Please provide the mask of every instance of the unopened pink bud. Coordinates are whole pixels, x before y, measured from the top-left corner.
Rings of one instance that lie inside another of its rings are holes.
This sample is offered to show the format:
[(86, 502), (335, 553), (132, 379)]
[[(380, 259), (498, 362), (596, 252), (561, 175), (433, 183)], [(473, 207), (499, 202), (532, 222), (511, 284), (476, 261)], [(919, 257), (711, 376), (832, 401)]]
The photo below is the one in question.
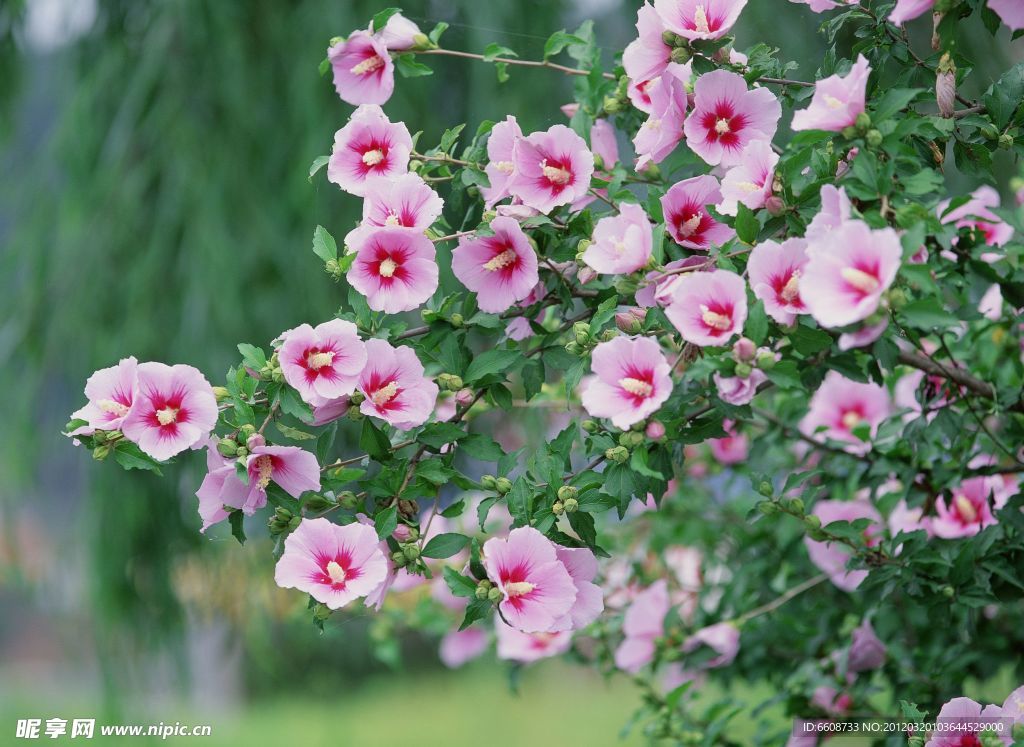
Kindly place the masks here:
[(649, 439), (658, 440), (662, 439), (665, 435), (666, 430), (663, 424), (657, 420), (653, 420), (646, 425), (645, 434)]
[(455, 399), (458, 404), (467, 405), (471, 403), (475, 396), (474, 391), (468, 388), (462, 388), (455, 395)]
[(254, 433), (247, 438), (246, 447), (251, 451), (254, 449), (265, 445), (266, 441), (263, 435), (259, 433)]
[(615, 318), (616, 325), (619, 330), (627, 334), (638, 334), (641, 330), (647, 314), (646, 309), (636, 307), (632, 307), (616, 313)]
[(784, 201), (776, 195), (769, 196), (765, 203), (765, 207), (769, 214), (775, 217), (782, 215), (785, 212), (786, 208)]
[(398, 524), (392, 534), (392, 536), (397, 542), (401, 543), (409, 541), (412, 536), (410, 526), (403, 524)]
[(588, 267), (581, 267), (577, 273), (577, 277), (581, 285), (584, 285), (596, 279), (598, 275), (595, 271)]
[(735, 359), (739, 362), (750, 362), (757, 356), (757, 346), (753, 341), (746, 337), (742, 337), (733, 345), (733, 354)]

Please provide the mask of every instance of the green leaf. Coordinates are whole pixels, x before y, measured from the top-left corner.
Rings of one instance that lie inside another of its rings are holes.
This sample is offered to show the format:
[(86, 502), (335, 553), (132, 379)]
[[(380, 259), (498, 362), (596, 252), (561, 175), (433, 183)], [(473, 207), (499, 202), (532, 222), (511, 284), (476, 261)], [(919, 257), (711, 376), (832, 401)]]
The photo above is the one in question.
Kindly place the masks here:
[(245, 365), (257, 371), (264, 367), (267, 363), (267, 359), (263, 350), (253, 345), (245, 343), (238, 343), (237, 348), (243, 357), (243, 361)]
[(443, 33), (449, 28), (449, 24), (445, 22), (438, 22), (428, 35), (429, 40), (435, 45), (437, 45)]
[(397, 526), (397, 504), (396, 504), (378, 511), (374, 518), (374, 524), (378, 537), (383, 540), (392, 535)]
[(244, 545), (246, 538), (244, 530), (244, 513), (240, 510), (231, 510), (228, 515), (229, 523), (232, 535), (240, 544)]
[(1016, 111), (1024, 101), (1024, 63), (1019, 63), (1001, 76), (988, 90), (982, 100), (987, 112), (992, 118), (994, 124), (1000, 129), (1004, 129), (1012, 120)]
[(374, 15), (370, 27), (372, 32), (378, 32), (382, 30), (393, 15), (397, 13), (401, 12), (401, 8), (395, 7), (389, 7), (378, 12)]
[(397, 70), (402, 77), (409, 78), (428, 76), (433, 74), (432, 68), (420, 62), (416, 61), (415, 54), (411, 53), (399, 54), (394, 59)]
[(734, 223), (734, 227), (739, 238), (746, 244), (751, 245), (756, 242), (760, 229), (760, 224), (756, 216), (752, 210), (741, 203), (738, 206), (738, 213)]
[(545, 61), (564, 50), (567, 47), (571, 45), (585, 45), (586, 41), (577, 36), (568, 33), (564, 30), (559, 30), (552, 34), (547, 40), (544, 47), (544, 53), (543, 57)]
[(960, 320), (954, 315), (944, 309), (937, 298), (922, 298), (911, 302), (902, 308), (899, 313), (908, 325), (920, 329), (930, 330), (935, 327), (946, 328), (959, 324)]
[(464, 123), (456, 126), (445, 131), (441, 138), (439, 147), (441, 151), (448, 153), (458, 140), (461, 133), (465, 127)]
[(310, 166), (308, 180), (312, 184), (313, 177), (330, 161), (330, 156), (326, 155), (323, 155), (316, 157)]
[(313, 252), (325, 262), (337, 259), (338, 251), (336, 242), (329, 232), (322, 225), (317, 225), (314, 231), (313, 240)]
[(795, 350), (805, 356), (810, 356), (830, 348), (832, 343), (832, 338), (826, 331), (801, 325), (799, 325), (788, 334)]
[(135, 469), (152, 471), (159, 475), (161, 474), (160, 463), (146, 454), (135, 444), (121, 439), (116, 445), (112, 453), (116, 461), (127, 470)]
[(299, 429), (291, 427), (279, 422), (275, 422), (275, 428), (285, 437), (295, 441), (315, 440), (318, 436)]
[(440, 486), (446, 484), (455, 473), (451, 468), (446, 467), (440, 459), (431, 459), (421, 461), (417, 464), (415, 472), (416, 476), (423, 479), (436, 486)]
[(466, 383), (473, 383), (489, 375), (508, 371), (514, 363), (522, 358), (521, 352), (517, 350), (497, 349), (491, 349), (474, 358), (467, 367), (464, 379)]
[(282, 412), (305, 422), (311, 422), (313, 418), (312, 411), (309, 405), (302, 400), (297, 391), (289, 386), (282, 386), (279, 395), (279, 401)]
[(463, 575), (450, 567), (447, 566), (443, 568), (443, 577), (450, 590), (454, 596), (462, 598), (469, 598), (474, 597), (477, 586), (476, 582), (472, 579)]
[(485, 61), (492, 62), (499, 57), (518, 57), (518, 55), (515, 51), (511, 49), (492, 42), (485, 47), (483, 55)]
[(359, 440), (359, 446), (364, 451), (372, 458), (379, 461), (390, 453), (391, 445), (389, 440), (385, 434), (368, 418), (364, 418)]
[(442, 559), (450, 557), (456, 554), (469, 545), (469, 538), (463, 535), (455, 533), (446, 533), (434, 537), (428, 541), (421, 554), (425, 558)]
[(459, 628), (460, 631), (466, 629), (474, 622), (485, 617), (492, 607), (491, 603), (485, 600), (473, 599), (467, 606), (464, 618)]
[(491, 462), (495, 462), (501, 459), (505, 454), (501, 446), (494, 441), (491, 437), (484, 434), (469, 434), (459, 442), (460, 449), (471, 457), (480, 461)]
[(467, 434), (462, 428), (452, 423), (441, 422), (428, 425), (420, 433), (417, 440), (421, 443), (434, 448), (439, 449), (445, 445), (466, 438)]

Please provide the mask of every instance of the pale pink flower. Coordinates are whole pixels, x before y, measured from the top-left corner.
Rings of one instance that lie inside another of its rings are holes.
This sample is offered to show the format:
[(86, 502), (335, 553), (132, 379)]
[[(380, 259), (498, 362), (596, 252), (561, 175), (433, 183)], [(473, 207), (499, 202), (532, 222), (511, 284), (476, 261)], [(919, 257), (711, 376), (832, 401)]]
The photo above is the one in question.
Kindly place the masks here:
[(346, 415), (351, 404), (348, 396), (344, 396), (332, 399), (315, 398), (311, 404), (313, 419), (309, 424), (315, 426), (321, 426), (334, 421)]
[(125, 437), (138, 445), (143, 452), (157, 460), (163, 461), (193, 446), (206, 438), (216, 425), (218, 417), (218, 408), (212, 388), (202, 373), (192, 366), (181, 364), (171, 366), (156, 362), (145, 362), (136, 367), (136, 388), (132, 403), (119, 426)]
[(726, 666), (734, 660), (738, 652), (740, 643), (740, 632), (737, 626), (730, 622), (721, 622), (701, 629), (691, 635), (684, 641), (682, 648), (683, 653), (690, 653), (696, 650), (702, 645), (706, 646), (715, 651), (718, 655), (701, 664), (701, 668), (716, 668)]
[(759, 369), (754, 369), (748, 377), (725, 377), (716, 371), (712, 376), (720, 399), (729, 404), (738, 406), (749, 404), (757, 392), (758, 387), (767, 380), (767, 375)]
[(533, 247), (517, 221), (507, 217), (495, 217), (490, 224), (493, 236), (462, 236), (452, 254), (452, 272), (470, 290), (476, 293), (478, 305), (481, 310), (490, 313), (502, 312), (531, 295), (539, 280), (537, 255)]
[(658, 78), (640, 81), (630, 80), (627, 89), (627, 94), (631, 102), (638, 110), (648, 114), (652, 113), (653, 107), (653, 103), (648, 89), (660, 79)]
[(1024, 685), (1011, 692), (1002, 705), (1002, 717), (1012, 719), (1015, 724), (1024, 723)]
[(644, 284), (640, 286), (635, 295), (636, 304), (642, 308), (650, 308), (656, 306), (666, 306), (671, 300), (672, 290), (679, 274), (667, 274), (689, 267), (697, 268), (705, 266), (707, 262), (706, 258), (698, 256), (691, 256), (679, 260), (675, 260), (666, 264), (663, 271), (655, 270), (646, 274)]
[(847, 672), (858, 672), (867, 671), (878, 668), (885, 662), (887, 654), (887, 647), (876, 635), (868, 619), (865, 619), (852, 633), (852, 639), (847, 655)]
[(912, 20), (927, 12), (933, 8), (935, 0), (897, 0), (896, 5), (887, 20), (894, 24), (901, 25), (907, 21)]
[(866, 88), (871, 68), (866, 58), (859, 54), (849, 73), (845, 76), (833, 75), (818, 81), (809, 107), (794, 114), (792, 125), (793, 131), (812, 130), (821, 130), (839, 132), (845, 128), (854, 125), (859, 114), (865, 112)]
[(816, 13), (822, 13), (822, 12), (846, 5), (856, 4), (859, 0), (789, 0), (792, 2), (809, 5), (810, 10)]
[(716, 70), (698, 77), (695, 85), (694, 109), (687, 118), (684, 127), (687, 143), (691, 150), (709, 164), (731, 166), (740, 162), (744, 148), (754, 140), (771, 140), (776, 131), (781, 113), (781, 105), (774, 95), (765, 88), (748, 89), (744, 78), (738, 74), (722, 70)]
[(997, 519), (993, 516), (989, 499), (993, 492), (993, 480), (989, 477), (980, 476), (967, 479), (957, 487), (951, 490), (952, 498), (939, 498), (935, 504), (936, 515), (931, 521), (931, 530), (935, 536), (943, 538), (957, 538), (975, 535), (986, 527), (997, 523)]
[(887, 523), (890, 534), (894, 537), (901, 532), (909, 533), (915, 531), (924, 530), (929, 537), (933, 536), (931, 528), (931, 518), (923, 516), (923, 508), (919, 506), (912, 508), (908, 506), (905, 500), (901, 500), (890, 512)]
[(634, 148), (638, 156), (636, 170), (643, 170), (649, 163), (660, 163), (673, 151), (684, 135), (683, 126), (688, 100), (685, 82), (690, 77), (689, 69), (671, 62), (663, 73), (644, 87), (643, 92), (650, 101), (649, 116), (641, 126), (633, 140)]
[(328, 179), (347, 192), (360, 196), (365, 194), (368, 180), (374, 177), (394, 178), (406, 173), (412, 148), (411, 136), (404, 122), (392, 123), (377, 105), (362, 105), (355, 111), (346, 125), (336, 132), (332, 152), (327, 169)]
[(1002, 246), (1013, 237), (1014, 231), (1012, 227), (992, 212), (990, 208), (998, 208), (1001, 202), (999, 194), (993, 187), (983, 185), (973, 192), (969, 201), (953, 210), (949, 210), (950, 200), (945, 200), (940, 203), (937, 209), (941, 222), (945, 224), (954, 223), (957, 228), (970, 228), (982, 234), (987, 245), (994, 246)]
[(497, 646), (496, 652), (499, 659), (527, 663), (563, 654), (570, 649), (572, 635), (571, 631), (553, 632), (524, 632), (507, 625), (499, 619), (495, 623)]
[(979, 301), (978, 310), (983, 316), (992, 321), (999, 321), (1002, 317), (1003, 298), (1000, 284), (993, 283), (988, 289)]
[(358, 388), (365, 398), (359, 408), (364, 415), (378, 417), (401, 430), (408, 430), (424, 423), (433, 411), (439, 391), (438, 386), (424, 375), (424, 368), (413, 349), (405, 346), (394, 347), (384, 340), (371, 339), (366, 342), (367, 362), (359, 375)]
[(773, 190), (775, 171), (779, 158), (767, 140), (754, 140), (745, 147), (741, 155), (741, 162), (727, 171), (721, 183), (722, 200), (718, 206), (718, 211), (726, 215), (736, 216), (738, 212), (738, 205), (742, 204), (752, 210), (757, 210), (764, 207)]
[(490, 186), (481, 189), (488, 209), (503, 198), (510, 196), (509, 187), (515, 173), (516, 148), (519, 141), (524, 137), (515, 117), (509, 114), (505, 120), (494, 125), (489, 135), (487, 144), (488, 162), (485, 168)]
[(694, 272), (678, 276), (672, 288), (671, 301), (665, 311), (669, 319), (686, 341), (699, 346), (723, 346), (735, 335), (741, 333), (747, 316), (746, 284), (741, 276), (723, 269), (710, 272)]
[(470, 627), (461, 631), (456, 630), (446, 633), (441, 640), (439, 651), (439, 658), (446, 667), (453, 669), (460, 667), (483, 654), (489, 643), (488, 634), (483, 630), (476, 627)]
[[(868, 575), (866, 570), (846, 570), (847, 562), (853, 551), (848, 546), (828, 541), (821, 542), (805, 537), (804, 542), (811, 560), (820, 570), (828, 575), (833, 584), (844, 591), (851, 592), (858, 588)], [(848, 501), (838, 501), (824, 500), (816, 503), (812, 513), (820, 519), (823, 529), (833, 522), (842, 521), (853, 522), (860, 519), (868, 519), (872, 522), (864, 531), (865, 543), (871, 546), (877, 543), (878, 528), (882, 521), (881, 516), (869, 502), (860, 500)]]
[(746, 435), (738, 432), (733, 421), (726, 419), (723, 423), (723, 427), (727, 434), (725, 437), (708, 439), (707, 443), (714, 459), (719, 463), (726, 466), (744, 462), (747, 458), (749, 450), (749, 441)]
[(74, 420), (85, 420), (86, 424), (71, 431), (68, 435), (91, 435), (97, 430), (110, 431), (119, 430), (132, 405), (136, 384), (136, 374), (138, 363), (135, 357), (130, 357), (121, 360), (118, 365), (98, 370), (87, 379), (84, 392), (89, 402), (70, 416)]
[(422, 34), (420, 28), (413, 22), (405, 17), (400, 13), (396, 12), (390, 16), (382, 29), (376, 31), (371, 25), (370, 30), (376, 38), (383, 42), (388, 50), (404, 51), (416, 46), (416, 37)]
[(875, 324), (866, 324), (851, 332), (846, 332), (841, 334), (837, 342), (837, 347), (842, 351), (858, 348), (865, 347), (875, 342), (884, 332), (888, 327), (889, 321), (888, 317), (884, 317)]
[(584, 407), (591, 416), (610, 419), (615, 427), (625, 429), (655, 413), (669, 397), (672, 387), (669, 364), (656, 340), (645, 337), (627, 337), (621, 336), (597, 345), (593, 351), (591, 364), (594, 375), (583, 382), (581, 399)]
[(394, 66), (384, 42), (365, 31), (355, 31), (349, 38), (330, 47), (327, 52), (333, 73), (334, 86), (341, 99), (356, 106), (366, 104), (378, 105), (387, 102), (394, 90)]
[(656, 648), (656, 640), (664, 635), (663, 625), (670, 606), (667, 583), (664, 579), (659, 579), (646, 589), (637, 594), (626, 612), (622, 628), (625, 638), (616, 650), (614, 656), (616, 667), (631, 674), (635, 674), (653, 660)]
[(660, 76), (669, 64), (672, 50), (663, 40), (662, 35), (665, 28), (655, 8), (645, 2), (639, 9), (637, 15), (636, 28), (638, 32), (638, 38), (631, 42), (625, 49), (622, 56), (622, 62), (629, 80), (637, 83), (649, 81)]
[(376, 590), (385, 580), (387, 573), (387, 563), (374, 527), (357, 522), (342, 526), (334, 524), (325, 518), (302, 519), (298, 527), (285, 539), (284, 552), (275, 568), (275, 581), (281, 588), (295, 588), (308, 594), (331, 609), (337, 609)]
[(853, 431), (860, 426), (867, 425), (869, 438), (874, 436), (880, 423), (891, 413), (892, 405), (886, 389), (876, 384), (851, 381), (835, 371), (830, 369), (821, 385), (811, 398), (809, 411), (800, 422), (800, 431), (810, 437), (819, 439), (823, 436), (848, 444), (847, 449), (853, 453), (865, 453), (871, 448), (870, 443), (861, 440)]
[(565, 125), (554, 125), (546, 131), (535, 132), (520, 140), (515, 149), (514, 158), (515, 170), (508, 187), (509, 192), (520, 199), (528, 206), (545, 213), (549, 212), (556, 207), (570, 203), (586, 194), (589, 188), (594, 167), (593, 155), (582, 138)]
[(334, 318), (313, 328), (307, 323), (282, 334), (283, 341), (277, 355), (285, 381), (297, 391), (304, 401), (313, 405), (325, 405), (330, 401), (349, 395), (354, 391), (357, 379), (367, 360), (365, 344), (359, 339), (357, 327), (351, 322)]
[(1013, 31), (1024, 29), (1024, 5), (1018, 0), (988, 0), (987, 6), (997, 14), (1006, 25)]
[(362, 223), (368, 226), (396, 226), (424, 231), (430, 227), (442, 213), (444, 201), (419, 175), (408, 173), (391, 179), (376, 177), (367, 182), (363, 207)]
[(555, 545), (556, 555), (569, 574), (575, 587), (576, 598), (568, 613), (554, 623), (553, 631), (582, 629), (597, 619), (604, 610), (603, 594), (601, 588), (593, 582), (598, 570), (597, 560), (593, 552), (587, 548), (571, 548)]
[(655, 0), (654, 6), (667, 29), (689, 40), (718, 39), (726, 35), (735, 23), (748, 0)]
[(608, 170), (615, 166), (619, 159), (618, 143), (615, 128), (607, 119), (599, 118), (594, 121), (590, 131), (591, 150), (595, 156), (600, 158), (603, 169)]
[(504, 596), (498, 607), (507, 622), (521, 631), (528, 632), (552, 631), (557, 623), (572, 610), (576, 597), (576, 589), (571, 576), (558, 557), (555, 545), (532, 526), (512, 529), (507, 538), (493, 537), (483, 545), (483, 561), (489, 577)]
[(583, 261), (598, 273), (609, 274), (628, 274), (643, 268), (650, 258), (652, 249), (652, 227), (643, 208), (636, 203), (620, 203), (620, 211), (617, 215), (602, 217), (595, 226), (591, 245), (583, 252)]
[(937, 729), (931, 733), (930, 738), (924, 747), (961, 747), (982, 744), (974, 735), (988, 727), (997, 728), (998, 720), (1004, 717), (1003, 710), (998, 706), (992, 704), (984, 706), (966, 697), (959, 697), (951, 700), (943, 705), (936, 718)]
[(800, 280), (808, 261), (806, 240), (792, 237), (780, 244), (774, 241), (768, 240), (754, 246), (749, 257), (747, 271), (750, 284), (755, 296), (763, 301), (766, 313), (781, 325), (792, 325), (796, 320), (797, 315), (809, 313), (800, 295)]
[(701, 251), (707, 251), (713, 246), (721, 246), (735, 237), (735, 231), (727, 225), (716, 220), (706, 209), (723, 201), (718, 180), (711, 175), (702, 175), (675, 183), (661, 198), (661, 203), (667, 230), (675, 241), (682, 246)]
[(437, 288), (439, 272), (433, 242), (417, 231), (403, 228), (377, 227), (362, 234), (350, 249), (356, 253), (356, 257), (347, 275), (348, 283), (366, 298), (370, 309), (391, 314), (415, 309), (431, 297)]
[(824, 327), (841, 327), (866, 319), (878, 309), (883, 294), (893, 282), (900, 267), (902, 248), (898, 235), (890, 228), (872, 230), (865, 222), (850, 220), (831, 232), (825, 239), (815, 238), (810, 241), (807, 252), (810, 259), (804, 267), (799, 283), (800, 297), (815, 320)]
[(815, 241), (826, 238), (833, 231), (849, 220), (851, 216), (852, 204), (847, 196), (844, 188), (826, 184), (820, 189), (821, 209), (809, 225), (805, 233), (805, 238), (809, 241)]

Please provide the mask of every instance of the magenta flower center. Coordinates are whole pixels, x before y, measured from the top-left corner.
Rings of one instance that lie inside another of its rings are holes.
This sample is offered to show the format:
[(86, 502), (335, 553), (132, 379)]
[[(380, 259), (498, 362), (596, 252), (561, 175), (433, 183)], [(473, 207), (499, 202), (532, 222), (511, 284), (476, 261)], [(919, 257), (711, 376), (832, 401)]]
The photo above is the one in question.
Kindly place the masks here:
[(344, 569), (340, 564), (333, 560), (326, 565), (326, 572), (331, 581), (332, 584), (344, 585), (346, 578), (346, 573)]
[(381, 163), (385, 157), (383, 151), (378, 148), (374, 148), (363, 153), (362, 158), (362, 162), (367, 166), (375, 166)]
[(740, 142), (738, 134), (747, 126), (747, 119), (745, 115), (737, 113), (730, 101), (720, 101), (711, 109), (704, 112), (701, 118), (701, 124), (707, 132), (707, 140), (711, 142), (718, 142), (727, 147), (737, 147)]
[(517, 256), (514, 250), (510, 248), (503, 251), (496, 255), (483, 265), (483, 269), (492, 272), (502, 269), (516, 262)]
[(723, 309), (715, 311), (708, 306), (703, 304), (700, 307), (703, 322), (710, 328), (720, 331), (725, 331), (731, 328), (732, 324), (731, 314)]
[(117, 401), (109, 399), (101, 399), (95, 404), (99, 409), (104, 412), (118, 417), (122, 417), (126, 415), (129, 409), (129, 407)]
[(799, 280), (802, 273), (798, 270), (794, 270), (787, 282), (784, 284), (779, 292), (781, 299), (788, 303), (792, 303), (799, 299)]
[(176, 423), (179, 411), (179, 408), (167, 406), (156, 410), (155, 414), (156, 418), (161, 426), (167, 426)]
[(855, 289), (865, 294), (870, 294), (878, 290), (881, 284), (877, 277), (870, 273), (855, 267), (845, 267), (840, 271), (840, 275), (846, 283)]
[(351, 68), (350, 72), (355, 75), (360, 76), (368, 74), (377, 71), (385, 65), (385, 60), (377, 54), (373, 54), (360, 62)]
[(840, 422), (844, 429), (851, 431), (860, 424), (863, 419), (862, 415), (859, 411), (851, 409), (852, 410), (847, 410), (841, 415)]
[(559, 190), (568, 184), (572, 179), (572, 173), (567, 164), (561, 161), (554, 159), (544, 159), (541, 163), (541, 169), (544, 176), (551, 186)]
[(389, 381), (386, 385), (382, 386), (374, 391), (371, 396), (371, 401), (378, 407), (383, 407), (393, 400), (397, 396), (399, 389), (396, 381)]
[(512, 582), (506, 583), (504, 587), (507, 595), (510, 597), (519, 597), (530, 593), (535, 588), (535, 584), (525, 581), (516, 581)]
[(332, 365), (335, 353), (332, 351), (321, 351), (313, 350), (308, 353), (306, 360), (306, 366), (313, 371), (317, 371), (324, 367), (328, 367)]
[(976, 523), (978, 519), (978, 511), (974, 504), (968, 497), (961, 493), (956, 495), (953, 500), (954, 507), (958, 518), (962, 524), (967, 525)]
[(636, 397), (648, 397), (653, 393), (653, 388), (652, 384), (641, 379), (630, 377), (625, 377), (619, 380), (619, 385), (627, 392)]
[(694, 16), (693, 20), (694, 30), (701, 33), (709, 33), (717, 29), (721, 25), (717, 19), (709, 19), (704, 4), (698, 4), (694, 12)]

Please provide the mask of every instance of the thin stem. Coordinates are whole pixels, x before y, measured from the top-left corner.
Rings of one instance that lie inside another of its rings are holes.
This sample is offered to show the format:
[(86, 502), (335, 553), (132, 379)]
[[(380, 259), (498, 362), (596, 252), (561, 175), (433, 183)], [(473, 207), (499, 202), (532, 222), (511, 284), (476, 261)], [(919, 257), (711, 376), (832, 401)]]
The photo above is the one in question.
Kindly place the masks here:
[(774, 600), (744, 614), (732, 621), (738, 626), (759, 616), (770, 613), (782, 606), (795, 597), (813, 588), (828, 579), (827, 574), (819, 574), (788, 590)]
[[(416, 52), (420, 54), (429, 54), (444, 55), (495, 63), (503, 63), (517, 66), (552, 69), (569, 75), (588, 76), (592, 71), (568, 67), (545, 60), (541, 61), (502, 57), (487, 58), (484, 55), (456, 50), (438, 48)], [(603, 77), (610, 80), (615, 80), (615, 76), (610, 73), (602, 73)]]

